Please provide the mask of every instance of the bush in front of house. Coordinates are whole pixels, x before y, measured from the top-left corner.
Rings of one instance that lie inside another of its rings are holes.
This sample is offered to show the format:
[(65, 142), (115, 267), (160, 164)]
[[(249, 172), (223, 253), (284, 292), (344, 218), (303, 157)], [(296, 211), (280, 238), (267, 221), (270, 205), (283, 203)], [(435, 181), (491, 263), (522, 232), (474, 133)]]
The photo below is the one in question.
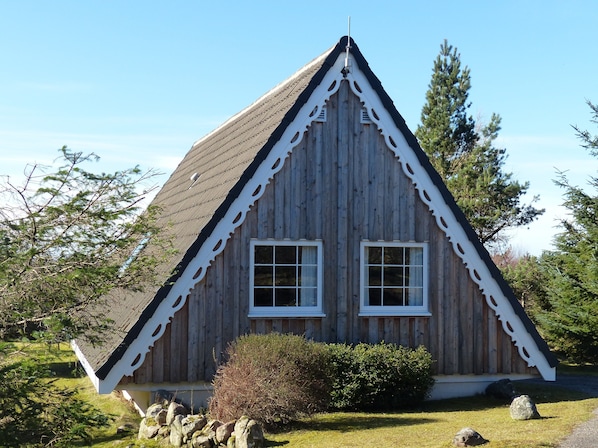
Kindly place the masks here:
[(266, 427), (275, 427), (327, 409), (331, 391), (329, 353), (324, 345), (307, 340), (301, 336), (273, 333), (264, 335), (248, 335), (240, 337), (227, 347), (227, 362), (219, 367), (214, 379), (214, 393), (209, 405), (209, 410), (212, 417), (222, 421), (233, 420), (244, 415), (257, 421)]
[(432, 373), (433, 361), (431, 355), (423, 346), (413, 349), (382, 342), (374, 345), (362, 343), (353, 346), (345, 344), (329, 344), (330, 360), (333, 370), (333, 384), (330, 407), (335, 410), (376, 411), (399, 409), (416, 406), (426, 398), (435, 382)]

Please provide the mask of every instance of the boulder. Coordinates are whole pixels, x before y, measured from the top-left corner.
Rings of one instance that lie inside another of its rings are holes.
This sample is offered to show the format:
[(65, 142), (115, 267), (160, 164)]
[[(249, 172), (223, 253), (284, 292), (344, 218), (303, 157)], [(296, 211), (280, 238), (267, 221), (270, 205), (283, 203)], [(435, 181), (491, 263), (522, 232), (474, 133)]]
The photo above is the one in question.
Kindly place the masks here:
[(212, 448), (212, 443), (211, 439), (207, 436), (203, 434), (199, 433), (195, 433), (192, 438), (190, 442), (190, 446), (193, 448)]
[(154, 419), (150, 417), (142, 418), (139, 428), (138, 439), (150, 439), (155, 437), (160, 429), (160, 425), (158, 425)]
[(171, 445), (177, 447), (181, 447), (183, 443), (182, 425), (182, 421), (185, 416), (181, 414), (175, 416), (170, 426), (170, 432), (169, 439)]
[(486, 389), (486, 395), (499, 399), (502, 399), (510, 401), (518, 395), (516, 391), (512, 382), (508, 379), (504, 379), (491, 383)]
[(216, 430), (216, 442), (219, 444), (227, 444), (230, 437), (233, 432), (236, 421), (230, 421), (219, 426)]
[(458, 447), (476, 446), (484, 444), (488, 442), (488, 440), (484, 439), (478, 432), (471, 428), (467, 427), (460, 430), (455, 436), (453, 440), (453, 444)]
[(234, 427), (235, 443), (235, 448), (263, 448), (264, 440), (263, 432), (259, 424), (254, 420), (252, 420), (245, 416), (242, 416), (236, 423)]
[(175, 416), (180, 415), (184, 415), (185, 417), (188, 413), (187, 409), (182, 405), (178, 403), (172, 401), (168, 407), (166, 419), (166, 423), (167, 425), (171, 425), (174, 420)]
[(148, 408), (145, 413), (145, 416), (148, 417), (154, 418), (158, 415), (157, 414), (163, 411), (164, 411), (164, 409), (162, 405), (158, 403), (155, 403), (148, 407)]
[(187, 439), (191, 439), (192, 435), (196, 432), (200, 430), (206, 425), (207, 421), (206, 417), (202, 415), (191, 415), (184, 417), (181, 421), (183, 438)]
[(164, 409), (161, 410), (156, 414), (154, 418), (159, 425), (166, 425), (167, 415), (167, 411)]
[(532, 400), (528, 395), (522, 395), (513, 399), (513, 400), (510, 406), (510, 413), (511, 417), (515, 420), (527, 420), (532, 419), (541, 418), (535, 404)]

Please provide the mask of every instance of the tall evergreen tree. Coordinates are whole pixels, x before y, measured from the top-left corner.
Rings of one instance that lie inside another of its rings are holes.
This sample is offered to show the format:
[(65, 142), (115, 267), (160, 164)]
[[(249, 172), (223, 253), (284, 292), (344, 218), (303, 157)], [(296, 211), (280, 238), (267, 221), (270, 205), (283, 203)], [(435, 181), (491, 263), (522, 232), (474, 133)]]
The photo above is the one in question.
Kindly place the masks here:
[[(563, 205), (569, 210), (569, 218), (561, 221), (562, 232), (555, 237), (555, 250), (542, 254), (542, 266), (549, 276), (549, 281), (547, 285), (548, 305), (539, 318), (546, 337), (553, 346), (571, 360), (598, 363), (598, 177), (591, 178), (589, 185), (593, 191), (586, 191), (578, 186), (572, 185), (562, 172), (555, 182), (565, 190)], [(583, 146), (594, 156), (598, 156), (598, 136), (575, 128)], [(588, 102), (592, 112), (592, 122), (598, 124), (598, 106)]]
[(507, 156), (505, 149), (493, 146), (500, 129), (501, 117), (494, 113), (487, 125), (478, 125), (468, 111), (471, 105), (468, 98), (471, 81), (469, 68), (461, 66), (460, 53), (445, 40), (434, 63), (432, 78), (426, 96), (426, 104), (422, 107), (421, 122), (415, 134), (432, 163), (445, 182), (482, 242), (489, 247), (506, 239), (505, 230), (528, 224), (544, 212), (532, 205), (538, 198), (534, 197), (531, 203), (526, 205), (521, 203), (522, 198), (529, 188), (528, 182), (522, 184), (513, 179), (512, 174), (504, 172), (504, 164)]

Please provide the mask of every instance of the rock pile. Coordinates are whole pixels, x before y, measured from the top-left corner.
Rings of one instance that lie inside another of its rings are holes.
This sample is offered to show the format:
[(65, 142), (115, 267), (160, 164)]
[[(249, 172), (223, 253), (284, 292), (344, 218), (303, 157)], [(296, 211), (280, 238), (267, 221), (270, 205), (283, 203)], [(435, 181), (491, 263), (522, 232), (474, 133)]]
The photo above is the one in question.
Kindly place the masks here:
[(225, 423), (215, 420), (209, 420), (205, 415), (190, 415), (187, 409), (182, 405), (172, 401), (167, 407), (159, 403), (153, 405), (148, 408), (146, 415), (141, 422), (137, 439), (156, 439), (167, 445), (176, 447), (195, 448), (214, 448), (218, 447), (237, 448), (262, 448), (264, 442), (263, 431), (257, 422), (246, 417), (242, 417), (237, 420)]

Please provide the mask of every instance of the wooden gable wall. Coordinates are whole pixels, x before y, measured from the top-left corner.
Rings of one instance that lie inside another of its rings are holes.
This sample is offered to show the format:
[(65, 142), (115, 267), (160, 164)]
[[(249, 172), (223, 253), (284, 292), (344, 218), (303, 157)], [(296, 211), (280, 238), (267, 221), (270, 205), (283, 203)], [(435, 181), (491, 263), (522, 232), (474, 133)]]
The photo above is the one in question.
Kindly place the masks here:
[[(374, 125), (360, 123), (361, 103), (344, 83), (327, 104), (328, 120), (324, 123), (314, 122), (256, 203), (209, 268), (204, 279), (193, 289), (184, 308), (180, 310), (134, 375), (124, 382), (146, 383), (210, 381), (229, 341), (245, 333), (292, 332), (319, 341), (357, 343), (386, 341), (412, 347), (425, 345), (436, 360), (436, 374), (537, 373), (535, 368), (528, 368), (453, 249), (449, 242)], [(248, 318), (249, 302), (249, 242), (251, 238), (323, 240), (324, 254), (324, 318)], [(429, 317), (359, 317), (359, 287), (360, 241), (429, 241)]]

